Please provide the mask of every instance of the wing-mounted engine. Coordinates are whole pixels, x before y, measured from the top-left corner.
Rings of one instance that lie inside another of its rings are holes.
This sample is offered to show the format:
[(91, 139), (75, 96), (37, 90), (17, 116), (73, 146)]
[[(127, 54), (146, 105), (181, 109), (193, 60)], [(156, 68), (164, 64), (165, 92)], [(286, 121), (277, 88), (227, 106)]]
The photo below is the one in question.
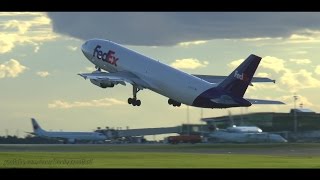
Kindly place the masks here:
[(118, 77), (116, 73), (108, 73), (99, 71), (95, 71), (91, 73), (78, 74), (81, 76), (85, 79), (90, 79), (91, 83), (99, 87), (104, 88), (111, 88), (115, 86), (116, 85), (120, 84), (126, 86), (125, 79), (119, 76)]
[(118, 82), (114, 82), (109, 80), (102, 80), (90, 79), (91, 83), (102, 88), (109, 88), (107, 87), (111, 88), (115, 86), (114, 85), (118, 84)]

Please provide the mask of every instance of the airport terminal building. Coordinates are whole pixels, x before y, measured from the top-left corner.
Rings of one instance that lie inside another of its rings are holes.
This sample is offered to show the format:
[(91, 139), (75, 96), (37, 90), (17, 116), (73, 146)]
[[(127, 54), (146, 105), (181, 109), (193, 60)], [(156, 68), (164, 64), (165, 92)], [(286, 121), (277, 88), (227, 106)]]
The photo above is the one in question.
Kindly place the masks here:
[(208, 118), (203, 118), (202, 121), (206, 122), (209, 129), (215, 127), (223, 129), (232, 125), (232, 121), (235, 126), (256, 126), (263, 130), (263, 132), (267, 132), (276, 133), (282, 136), (290, 141), (320, 141), (320, 114), (310, 110), (311, 109), (292, 109), (287, 113), (263, 112), (229, 116), (214, 117)]
[(96, 131), (102, 132), (110, 138), (117, 139), (122, 137), (129, 138), (131, 142), (133, 137), (139, 138), (147, 135), (166, 134), (173, 133), (183, 135), (197, 135), (206, 136), (207, 133), (213, 132), (216, 128), (221, 129), (225, 129), (233, 125), (240, 126), (256, 126), (264, 132), (269, 133), (278, 134), (290, 141), (320, 141), (320, 114), (307, 109), (292, 109), (287, 113), (261, 112), (238, 115), (204, 118), (200, 120), (206, 123), (200, 124), (183, 124), (179, 126), (171, 127), (148, 128), (138, 129), (115, 130), (111, 129), (101, 129)]
[(256, 113), (252, 113), (240, 115), (227, 116), (207, 118), (203, 118), (202, 121), (206, 122), (209, 125), (215, 125), (220, 128), (225, 128), (229, 126), (231, 121), (233, 120), (234, 124), (238, 126), (257, 126), (265, 132), (270, 132), (291, 131), (295, 131), (295, 121), (297, 124), (296, 129), (298, 132), (305, 131), (313, 131), (320, 130), (320, 114), (312, 111), (308, 109), (293, 109), (288, 113), (263, 112)]

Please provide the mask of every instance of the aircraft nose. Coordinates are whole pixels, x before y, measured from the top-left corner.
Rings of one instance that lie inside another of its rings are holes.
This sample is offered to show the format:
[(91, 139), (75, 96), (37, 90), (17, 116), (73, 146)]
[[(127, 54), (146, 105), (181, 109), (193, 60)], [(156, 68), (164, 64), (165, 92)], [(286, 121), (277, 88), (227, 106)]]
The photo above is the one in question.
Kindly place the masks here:
[(89, 59), (90, 55), (89, 45), (89, 41), (86, 41), (81, 47), (81, 49), (83, 53), (85, 56), (86, 57)]
[(84, 54), (86, 51), (86, 47), (88, 43), (88, 41), (86, 41), (83, 45), (82, 43), (81, 49)]

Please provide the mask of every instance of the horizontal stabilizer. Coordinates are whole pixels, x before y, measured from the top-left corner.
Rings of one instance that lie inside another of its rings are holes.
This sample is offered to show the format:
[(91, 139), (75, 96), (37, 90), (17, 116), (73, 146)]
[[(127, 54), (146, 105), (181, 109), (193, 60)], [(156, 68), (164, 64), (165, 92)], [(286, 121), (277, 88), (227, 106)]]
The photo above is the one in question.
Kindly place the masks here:
[(32, 132), (25, 132), (25, 133), (33, 135), (36, 135), (36, 133)]
[(286, 104), (280, 101), (268, 100), (254, 99), (245, 99), (248, 101), (253, 104)]
[[(227, 76), (208, 75), (204, 75), (192, 74), (192, 75), (204, 80), (211, 83), (219, 83), (223, 81), (223, 80), (227, 78)], [(251, 83), (270, 82), (275, 83), (275, 80), (265, 77), (253, 77), (251, 81)]]

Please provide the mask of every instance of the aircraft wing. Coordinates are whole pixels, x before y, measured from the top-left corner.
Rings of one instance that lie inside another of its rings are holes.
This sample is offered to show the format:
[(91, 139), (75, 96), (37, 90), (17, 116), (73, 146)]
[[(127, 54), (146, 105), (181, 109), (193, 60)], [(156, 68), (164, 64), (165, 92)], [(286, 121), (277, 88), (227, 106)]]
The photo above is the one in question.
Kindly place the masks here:
[(77, 75), (79, 75), (85, 79), (103, 80), (107, 80), (107, 81), (119, 83), (123, 85), (125, 85), (126, 82), (131, 84), (134, 85), (138, 86), (139, 89), (141, 89), (149, 87), (149, 85), (144, 81), (135, 75), (129, 72), (123, 72), (125, 71), (118, 72), (114, 72), (110, 73), (98, 71), (95, 71), (91, 73), (81, 73)]
[[(204, 75), (192, 74), (192, 75), (202, 79), (209, 82), (214, 83), (219, 83), (223, 81), (223, 80), (227, 78), (227, 76), (222, 76), (208, 75)], [(275, 83), (275, 80), (273, 80), (269, 78), (263, 77), (253, 77), (251, 83), (264, 82), (271, 82)]]
[(36, 133), (32, 132), (24, 132), (32, 135), (38, 135)]
[(245, 99), (248, 101), (253, 104), (286, 104), (280, 101), (268, 100), (253, 99)]

